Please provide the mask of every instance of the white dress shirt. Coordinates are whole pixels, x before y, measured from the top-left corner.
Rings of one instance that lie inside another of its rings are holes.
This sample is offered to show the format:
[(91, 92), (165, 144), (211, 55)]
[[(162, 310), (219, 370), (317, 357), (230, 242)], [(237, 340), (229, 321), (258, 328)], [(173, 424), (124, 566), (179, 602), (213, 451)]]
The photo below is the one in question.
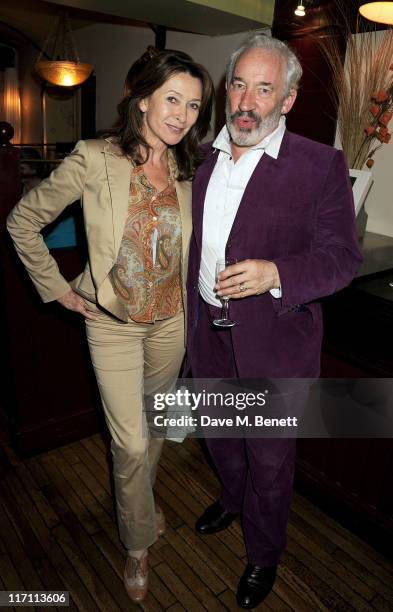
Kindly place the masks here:
[[(220, 151), (207, 188), (204, 206), (202, 251), (199, 278), (199, 292), (205, 301), (215, 306), (219, 305), (219, 299), (213, 290), (215, 283), (215, 269), (217, 259), (224, 259), (226, 244), (245, 189), (255, 169), (263, 154), (267, 154), (273, 158), (277, 159), (285, 129), (285, 116), (281, 116), (278, 127), (260, 142), (243, 153), (237, 161), (233, 162), (229, 133), (225, 125), (213, 143), (213, 147)], [(281, 289), (271, 289), (271, 294), (276, 298), (281, 297)]]

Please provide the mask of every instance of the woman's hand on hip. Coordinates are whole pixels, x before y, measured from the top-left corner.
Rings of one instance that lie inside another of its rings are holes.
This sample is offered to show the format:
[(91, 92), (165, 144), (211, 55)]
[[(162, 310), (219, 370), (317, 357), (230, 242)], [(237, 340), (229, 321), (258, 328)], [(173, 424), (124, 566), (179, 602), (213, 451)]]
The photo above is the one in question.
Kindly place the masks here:
[(97, 320), (97, 316), (92, 312), (87, 309), (85, 301), (83, 298), (71, 289), (67, 293), (57, 300), (61, 305), (69, 310), (80, 313), (86, 318), (92, 320)]

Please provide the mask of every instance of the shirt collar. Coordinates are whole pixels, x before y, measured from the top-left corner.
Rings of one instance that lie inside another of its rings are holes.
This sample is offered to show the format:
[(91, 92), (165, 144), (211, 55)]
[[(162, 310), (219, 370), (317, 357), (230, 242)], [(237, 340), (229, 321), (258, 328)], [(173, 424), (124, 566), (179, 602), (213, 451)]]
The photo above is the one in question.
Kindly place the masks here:
[[(277, 159), (286, 127), (286, 122), (285, 115), (281, 115), (277, 128), (270, 134), (261, 141), (248, 150), (262, 150), (270, 156)], [(213, 143), (214, 148), (224, 152), (231, 156), (232, 156), (230, 136), (226, 124), (216, 138)]]

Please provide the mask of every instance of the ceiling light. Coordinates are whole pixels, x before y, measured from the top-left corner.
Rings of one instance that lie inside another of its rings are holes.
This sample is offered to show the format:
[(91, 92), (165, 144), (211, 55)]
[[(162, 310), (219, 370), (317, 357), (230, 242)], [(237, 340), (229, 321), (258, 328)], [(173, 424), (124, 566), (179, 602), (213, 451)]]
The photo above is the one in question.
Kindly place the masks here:
[(56, 31), (50, 33), (47, 41), (35, 64), (36, 70), (43, 79), (54, 85), (68, 87), (79, 85), (85, 81), (90, 75), (93, 69), (93, 65), (80, 63), (75, 43), (73, 39), (69, 23), (66, 13), (62, 13), (59, 18)]
[(300, 4), (297, 7), (294, 12), (295, 15), (302, 17), (304, 17), (306, 13), (305, 11), (305, 7), (303, 5), (303, 0), (300, 0)]
[(359, 11), (362, 16), (371, 21), (380, 23), (393, 25), (393, 1), (386, 1), (384, 2), (369, 2), (360, 6)]

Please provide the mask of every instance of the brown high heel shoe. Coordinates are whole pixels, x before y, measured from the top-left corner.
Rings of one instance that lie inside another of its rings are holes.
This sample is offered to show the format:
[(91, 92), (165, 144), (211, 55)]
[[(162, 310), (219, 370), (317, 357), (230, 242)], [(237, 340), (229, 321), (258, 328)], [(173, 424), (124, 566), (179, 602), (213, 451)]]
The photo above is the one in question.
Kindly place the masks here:
[(140, 560), (128, 554), (126, 560), (124, 571), (124, 583), (125, 589), (128, 595), (133, 602), (138, 603), (144, 600), (147, 594), (148, 586), (148, 552), (146, 551)]

